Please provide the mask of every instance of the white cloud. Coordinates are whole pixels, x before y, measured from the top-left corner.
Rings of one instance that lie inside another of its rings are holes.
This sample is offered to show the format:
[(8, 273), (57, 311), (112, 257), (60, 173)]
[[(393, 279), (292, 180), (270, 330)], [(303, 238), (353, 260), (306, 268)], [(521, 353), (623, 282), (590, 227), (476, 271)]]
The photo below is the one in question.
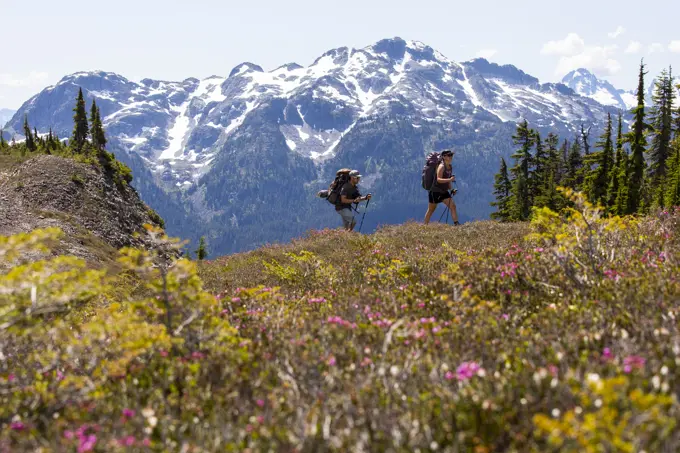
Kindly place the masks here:
[(625, 32), (625, 28), (624, 27), (619, 25), (615, 31), (613, 32), (608, 33), (609, 38), (615, 39), (616, 38), (621, 35)]
[(0, 73), (0, 85), (15, 87), (25, 87), (40, 86), (44, 85), (49, 75), (45, 72), (31, 71), (29, 74), (24, 76), (12, 74)]
[(582, 38), (577, 33), (569, 33), (563, 40), (555, 41), (550, 41), (544, 44), (541, 50), (541, 54), (548, 55), (565, 56), (567, 57), (579, 54), (584, 50), (585, 44)]
[(680, 53), (680, 40), (673, 40), (675, 41), (671, 41), (668, 47), (669, 51), (675, 53)]
[(497, 49), (482, 49), (477, 52), (476, 57), (481, 58), (490, 59), (498, 52)]
[(613, 57), (618, 46), (614, 45), (612, 46), (593, 46), (585, 47), (582, 52), (574, 55), (561, 57), (555, 70), (556, 75), (561, 76), (572, 70), (580, 68), (586, 68), (594, 72), (599, 75), (613, 75), (617, 73), (621, 70), (621, 63)]
[(654, 43), (649, 46), (648, 51), (650, 54), (655, 53), (660, 53), (664, 52), (664, 48), (662, 44), (658, 43)]
[(625, 50), (624, 52), (627, 53), (634, 53), (632, 54), (639, 53), (642, 49), (642, 44), (638, 41), (630, 41), (629, 45), (628, 46)]

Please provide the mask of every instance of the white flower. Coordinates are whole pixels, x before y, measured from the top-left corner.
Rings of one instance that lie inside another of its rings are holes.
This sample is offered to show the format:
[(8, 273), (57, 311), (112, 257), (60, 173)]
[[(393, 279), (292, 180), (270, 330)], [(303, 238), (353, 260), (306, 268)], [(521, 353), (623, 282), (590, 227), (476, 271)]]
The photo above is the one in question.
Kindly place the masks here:
[(596, 373), (589, 373), (586, 378), (588, 382), (596, 383), (600, 380), (600, 376)]
[(668, 374), (668, 368), (665, 364), (661, 369), (660, 371), (661, 375), (665, 375), (664, 376)]
[(157, 423), (158, 419), (154, 416), (148, 418), (148, 422), (151, 427), (155, 427)]
[(393, 365), (390, 369), (390, 374), (391, 372), (392, 376), (397, 376), (399, 372), (399, 368), (395, 365)]
[(141, 411), (143, 416), (146, 418), (148, 418), (152, 417), (155, 413), (153, 409), (151, 408), (146, 408)]
[(598, 406), (598, 408), (602, 406), (602, 401), (601, 399), (597, 399), (594, 403), (597, 408)]
[(436, 441), (432, 441), (430, 445), (430, 449), (434, 451), (436, 451), (438, 448), (438, 443)]
[(554, 408), (551, 413), (554, 418), (558, 418), (560, 415), (560, 410), (556, 408)]
[(659, 389), (660, 387), (661, 382), (660, 381), (660, 377), (655, 375), (652, 379), (652, 384), (655, 389)]

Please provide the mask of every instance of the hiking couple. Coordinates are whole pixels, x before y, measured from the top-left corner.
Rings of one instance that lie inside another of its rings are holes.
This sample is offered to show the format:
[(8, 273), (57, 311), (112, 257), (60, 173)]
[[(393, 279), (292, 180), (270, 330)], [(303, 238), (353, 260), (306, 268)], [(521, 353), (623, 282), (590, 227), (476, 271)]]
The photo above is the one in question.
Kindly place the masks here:
[[(428, 207), (423, 224), (428, 224), (432, 215), (435, 211), (438, 204), (443, 202), (451, 214), (455, 225), (459, 225), (456, 207), (452, 197), (457, 191), (451, 187), (456, 178), (452, 171), (452, 159), (454, 154), (452, 150), (445, 150), (441, 153), (433, 152), (428, 155), (422, 174), (422, 187), (428, 191)], [(335, 205), (336, 212), (340, 215), (344, 228), (348, 231), (353, 231), (356, 224), (352, 204), (371, 199), (371, 194), (362, 197), (357, 187), (361, 177), (358, 171), (345, 168), (337, 171), (336, 176), (328, 190), (319, 191), (317, 195)]]

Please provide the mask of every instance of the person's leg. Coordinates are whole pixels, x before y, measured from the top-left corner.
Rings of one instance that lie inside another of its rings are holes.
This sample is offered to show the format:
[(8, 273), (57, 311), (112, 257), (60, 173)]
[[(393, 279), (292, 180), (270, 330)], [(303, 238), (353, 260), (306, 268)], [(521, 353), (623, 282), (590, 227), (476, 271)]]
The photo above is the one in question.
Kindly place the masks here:
[(424, 221), (424, 224), (428, 224), (432, 215), (435, 211), (437, 206), (437, 204), (433, 203), (428, 203), (428, 207), (426, 213)]
[(346, 230), (351, 231), (352, 231), (354, 224), (352, 212), (350, 209), (346, 208), (336, 212), (341, 216), (343, 222), (343, 226)]
[(452, 219), (454, 222), (454, 224), (458, 224), (458, 219), (456, 207), (455, 203), (452, 198), (449, 198), (444, 201), (451, 213)]
[(437, 200), (436, 194), (433, 192), (429, 192), (428, 195), (428, 206), (425, 217), (424, 222), (426, 226), (429, 222), (432, 215), (435, 211), (439, 200)]

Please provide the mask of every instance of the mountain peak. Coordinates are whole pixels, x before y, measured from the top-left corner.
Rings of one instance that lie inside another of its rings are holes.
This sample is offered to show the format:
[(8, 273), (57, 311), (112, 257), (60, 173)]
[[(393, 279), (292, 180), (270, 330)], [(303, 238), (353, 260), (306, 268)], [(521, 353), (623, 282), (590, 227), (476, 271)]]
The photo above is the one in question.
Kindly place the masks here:
[(629, 110), (634, 102), (633, 98), (630, 93), (615, 88), (610, 82), (600, 79), (592, 72), (585, 68), (579, 68), (571, 71), (562, 78), (562, 83), (572, 89), (578, 94), (582, 96), (591, 98), (604, 105), (614, 106), (622, 110)]
[(229, 75), (229, 78), (247, 73), (248, 72), (264, 72), (262, 68), (258, 65), (249, 62), (245, 62), (240, 64), (233, 68)]
[(523, 85), (531, 85), (538, 84), (539, 80), (510, 64), (502, 65), (490, 62), (487, 59), (479, 57), (465, 62), (465, 65), (470, 66), (484, 76), (493, 77), (499, 77)]

